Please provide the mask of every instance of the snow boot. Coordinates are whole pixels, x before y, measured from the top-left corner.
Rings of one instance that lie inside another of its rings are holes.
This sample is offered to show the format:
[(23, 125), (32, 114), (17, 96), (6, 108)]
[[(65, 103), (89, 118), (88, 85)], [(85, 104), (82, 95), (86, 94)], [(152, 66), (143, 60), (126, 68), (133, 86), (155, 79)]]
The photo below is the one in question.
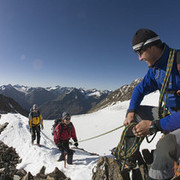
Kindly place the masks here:
[(64, 153), (61, 153), (60, 157), (59, 157), (58, 161), (64, 161), (65, 159), (64, 155), (65, 157)]

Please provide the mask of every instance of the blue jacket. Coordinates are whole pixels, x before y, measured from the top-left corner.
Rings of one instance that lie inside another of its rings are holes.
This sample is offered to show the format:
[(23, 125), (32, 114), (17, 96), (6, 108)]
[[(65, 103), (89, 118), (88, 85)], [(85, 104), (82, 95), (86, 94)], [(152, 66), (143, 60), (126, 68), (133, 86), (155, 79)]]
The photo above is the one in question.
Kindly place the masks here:
[[(159, 60), (150, 68), (149, 69), (147, 73), (143, 79), (134, 90), (132, 94), (130, 103), (129, 107), (129, 111), (135, 111), (139, 106), (145, 95), (146, 95), (157, 90), (160, 90), (164, 80), (166, 72), (166, 68), (168, 60), (169, 54), (169, 48), (166, 44), (165, 46), (165, 50), (163, 54)], [(172, 131), (176, 129), (180, 128), (180, 111), (177, 112), (172, 110), (173, 107), (180, 108), (180, 96), (173, 94), (168, 94), (167, 99), (167, 103), (166, 105), (171, 113), (171, 115), (167, 116), (164, 118), (160, 119), (160, 125), (163, 131)], [(169, 82), (170, 81), (168, 90), (171, 91), (175, 91), (180, 90), (180, 75), (178, 74), (177, 67), (177, 63), (175, 59), (174, 62)], [(176, 56), (175, 54), (175, 58), (176, 60)]]

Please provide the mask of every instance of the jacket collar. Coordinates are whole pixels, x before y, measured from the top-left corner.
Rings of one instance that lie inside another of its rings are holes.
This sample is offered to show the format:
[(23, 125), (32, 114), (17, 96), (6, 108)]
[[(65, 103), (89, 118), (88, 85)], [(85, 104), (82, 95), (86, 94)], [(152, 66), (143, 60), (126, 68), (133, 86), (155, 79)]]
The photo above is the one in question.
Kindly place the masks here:
[(161, 68), (167, 65), (169, 54), (169, 48), (164, 42), (164, 47), (165, 45), (164, 50), (164, 51), (162, 55), (156, 62), (152, 67), (155, 68)]

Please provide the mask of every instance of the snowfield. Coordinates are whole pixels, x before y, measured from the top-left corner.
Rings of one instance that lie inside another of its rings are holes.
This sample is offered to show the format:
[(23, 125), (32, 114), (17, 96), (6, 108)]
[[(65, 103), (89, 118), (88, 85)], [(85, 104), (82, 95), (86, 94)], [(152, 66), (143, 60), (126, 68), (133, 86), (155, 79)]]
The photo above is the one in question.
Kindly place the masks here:
[[(17, 168), (22, 168), (34, 175), (36, 175), (44, 165), (46, 168), (46, 173), (50, 173), (57, 167), (69, 177), (73, 180), (90, 180), (92, 177), (92, 170), (96, 165), (98, 159), (101, 156), (111, 156), (110, 150), (116, 146), (119, 142), (123, 128), (117, 130), (97, 138), (86, 141), (83, 140), (102, 134), (118, 127), (122, 125), (126, 114), (126, 111), (129, 105), (129, 101), (119, 102), (114, 105), (108, 106), (108, 107), (93, 113), (81, 115), (72, 116), (71, 120), (75, 126), (77, 137), (79, 141), (79, 148), (83, 148), (86, 152), (79, 149), (75, 149), (73, 165), (66, 165), (66, 169), (64, 166), (64, 162), (56, 162), (60, 155), (60, 152), (54, 143), (53, 138), (51, 134), (51, 128), (54, 121), (52, 120), (44, 120), (44, 128), (41, 133), (41, 147), (36, 146), (31, 144), (31, 137), (28, 124), (28, 118), (23, 116), (19, 114), (3, 114), (0, 120), (0, 125), (8, 121), (9, 124), (4, 131), (0, 134), (0, 140), (9, 146), (14, 147), (22, 160), (21, 164), (18, 164)], [(142, 104), (147, 105), (153, 105), (157, 106), (159, 95), (158, 91), (149, 95), (143, 100)], [(161, 134), (157, 134), (153, 142), (149, 144), (144, 140), (141, 146), (141, 149), (146, 148), (150, 149), (154, 149), (156, 144), (158, 140), (161, 136)], [(93, 155), (87, 152), (97, 153), (100, 156)]]

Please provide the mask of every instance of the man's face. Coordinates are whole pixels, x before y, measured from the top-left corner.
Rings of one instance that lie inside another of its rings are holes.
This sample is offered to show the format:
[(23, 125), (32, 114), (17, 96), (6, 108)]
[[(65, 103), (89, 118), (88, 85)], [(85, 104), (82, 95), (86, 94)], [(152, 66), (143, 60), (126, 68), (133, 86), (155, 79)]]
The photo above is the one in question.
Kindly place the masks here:
[(66, 117), (64, 120), (64, 124), (69, 125), (70, 123), (70, 121), (71, 117)]
[(39, 109), (34, 109), (34, 113), (35, 111), (37, 114), (38, 110)]
[(148, 65), (150, 67), (152, 67), (155, 63), (157, 60), (156, 55), (154, 51), (153, 47), (150, 47), (145, 50), (141, 50), (141, 52), (139, 54), (139, 59), (140, 61), (144, 60)]

